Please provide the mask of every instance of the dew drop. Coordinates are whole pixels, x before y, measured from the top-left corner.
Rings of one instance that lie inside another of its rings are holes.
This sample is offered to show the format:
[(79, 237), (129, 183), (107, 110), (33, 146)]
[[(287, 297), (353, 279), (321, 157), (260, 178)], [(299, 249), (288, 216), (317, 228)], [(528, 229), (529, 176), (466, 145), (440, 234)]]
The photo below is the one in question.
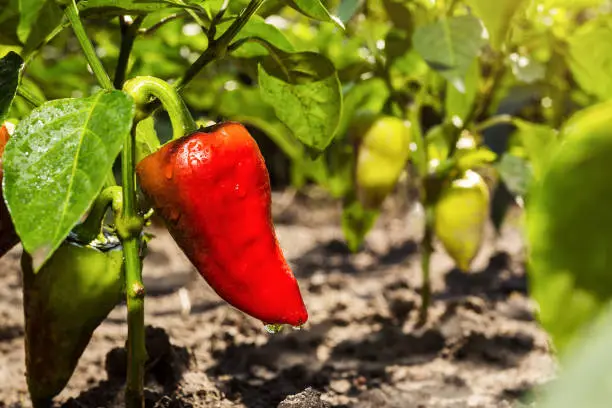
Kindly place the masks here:
[(174, 170), (172, 164), (167, 164), (164, 169), (164, 174), (167, 179), (172, 179), (173, 177), (173, 172)]
[(283, 325), (281, 324), (267, 324), (263, 326), (265, 327), (264, 328), (268, 333), (272, 334), (276, 334), (280, 333), (283, 329)]
[(245, 189), (240, 186), (240, 184), (235, 184), (234, 189), (235, 193), (240, 197), (244, 197), (246, 196), (246, 192)]

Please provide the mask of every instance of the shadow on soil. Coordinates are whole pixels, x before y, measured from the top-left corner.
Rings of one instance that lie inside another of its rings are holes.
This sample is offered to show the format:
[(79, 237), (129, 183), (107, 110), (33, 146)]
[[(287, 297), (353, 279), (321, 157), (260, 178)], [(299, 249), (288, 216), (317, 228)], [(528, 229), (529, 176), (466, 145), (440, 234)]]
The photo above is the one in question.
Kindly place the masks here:
[(418, 250), (418, 246), (416, 242), (412, 240), (405, 241), (398, 245), (390, 247), (385, 253), (381, 254), (374, 252), (371, 248), (365, 247), (361, 252), (370, 257), (368, 266), (357, 265), (355, 255), (350, 251), (345, 242), (337, 239), (333, 239), (317, 246), (308, 251), (292, 262), (296, 276), (304, 278), (312, 276), (316, 272), (321, 272), (328, 273), (332, 271), (338, 271), (350, 274), (357, 274), (358, 272), (367, 273), (374, 269), (379, 269), (382, 267), (400, 264), (404, 262), (410, 257), (416, 254)]
[[(338, 343), (331, 341), (330, 330), (341, 323), (340, 311), (330, 310), (324, 321), (304, 331), (287, 332), (271, 337), (264, 345), (248, 344), (235, 345), (228, 339), (227, 347), (213, 354), (214, 364), (205, 373), (230, 400), (239, 401), (249, 408), (274, 408), (289, 395), (300, 393), (309, 387), (321, 391), (329, 389), (348, 396), (360, 396), (366, 388), (368, 393), (393, 383), (389, 373), (389, 366), (409, 367), (442, 358), (500, 367), (516, 367), (524, 356), (534, 349), (535, 341), (531, 335), (520, 331), (494, 332), (487, 330), (490, 323), (487, 313), (512, 292), (526, 293), (528, 287), (523, 272), (512, 273), (509, 256), (503, 252), (492, 255), (486, 269), (468, 274), (453, 269), (445, 276), (446, 290), (433, 297), (444, 310), (438, 321), (420, 329), (402, 330), (404, 323), (414, 318), (418, 303), (418, 293), (398, 280), (386, 288), (384, 309), (362, 310), (355, 320), (375, 330), (364, 334), (356, 333)], [(186, 349), (172, 346), (164, 329), (147, 327), (147, 348), (150, 358), (147, 367), (148, 381), (160, 384), (165, 395), (174, 395), (184, 373), (189, 367), (190, 357)], [(65, 404), (69, 407), (109, 406), (123, 390), (126, 368), (126, 350), (122, 348), (113, 350), (107, 355), (106, 368), (109, 379)], [(297, 262), (301, 275), (311, 273), (312, 265), (324, 271), (332, 265), (350, 273), (356, 272), (350, 252), (337, 241), (330, 241), (306, 254)], [(416, 252), (416, 243), (408, 241), (375, 260), (378, 265), (400, 263)], [(447, 378), (452, 392), (467, 392), (462, 379), (451, 377)], [(147, 406), (158, 408), (164, 394), (148, 393)], [(393, 407), (384, 403), (381, 407)]]

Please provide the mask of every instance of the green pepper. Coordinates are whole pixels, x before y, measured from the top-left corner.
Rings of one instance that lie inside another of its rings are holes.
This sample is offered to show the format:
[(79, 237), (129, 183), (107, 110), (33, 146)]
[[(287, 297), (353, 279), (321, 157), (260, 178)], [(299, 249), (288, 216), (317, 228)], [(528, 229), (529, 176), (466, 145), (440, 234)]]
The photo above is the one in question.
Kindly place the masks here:
[(51, 401), (66, 385), (73, 373), (80, 357), (88, 344), (94, 331), (122, 298), (124, 284), (123, 273), (123, 253), (118, 241), (112, 238), (103, 245), (93, 242), (87, 245), (82, 245), (68, 238), (36, 274), (33, 270), (31, 256), (24, 251), (22, 258), (25, 324), (26, 377), (30, 394), (34, 407), (49, 406)]
[(356, 174), (357, 196), (364, 207), (370, 209), (379, 208), (387, 196), (393, 191), (410, 156), (411, 130), (410, 123), (395, 117), (380, 115), (374, 115), (367, 113), (358, 117), (352, 131), (358, 142), (359, 146), (357, 155)]

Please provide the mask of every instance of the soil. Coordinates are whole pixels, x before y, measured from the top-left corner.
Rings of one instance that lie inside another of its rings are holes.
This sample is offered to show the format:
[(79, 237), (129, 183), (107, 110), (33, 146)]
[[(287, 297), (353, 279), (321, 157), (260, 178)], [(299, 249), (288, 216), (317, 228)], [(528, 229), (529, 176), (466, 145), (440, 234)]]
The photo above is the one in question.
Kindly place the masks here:
[[(546, 337), (533, 318), (534, 306), (528, 297), (521, 233), (515, 222), (507, 222), (498, 237), (490, 228), (484, 247), (468, 274), (454, 269), (452, 261), (439, 249), (432, 258), (433, 302), (428, 323), (422, 327), (416, 323), (420, 301), (420, 261), (416, 245), (422, 229), (419, 208), (391, 202), (361, 251), (351, 255), (343, 242), (338, 205), (313, 195), (295, 197), (289, 192), (274, 194), (274, 213), (279, 239), (299, 281), (309, 310), (310, 322), (301, 330), (286, 329), (278, 334), (268, 334), (261, 323), (227, 306), (203, 281), (163, 229), (153, 228), (157, 238), (150, 243), (150, 253), (145, 262), (147, 345), (149, 360), (147, 364), (146, 407), (177, 407), (316, 408), (325, 407), (387, 408), (435, 407), (506, 407), (529, 404), (531, 390), (553, 378), (557, 368)], [(119, 304), (95, 333), (67, 387), (56, 399), (56, 406), (73, 407), (121, 407), (125, 372), (126, 306)], [(24, 334), (19, 259), (21, 248), (15, 248), (0, 261), (0, 407), (30, 407), (24, 370)]]

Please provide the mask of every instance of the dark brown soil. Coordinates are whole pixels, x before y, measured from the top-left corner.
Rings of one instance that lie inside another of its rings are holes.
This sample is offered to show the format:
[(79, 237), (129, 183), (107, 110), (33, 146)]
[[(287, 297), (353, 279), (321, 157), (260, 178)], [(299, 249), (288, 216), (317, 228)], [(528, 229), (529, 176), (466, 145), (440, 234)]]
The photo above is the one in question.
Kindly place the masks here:
[[(508, 407), (527, 398), (532, 388), (553, 378), (556, 366), (549, 352), (546, 335), (533, 320), (533, 306), (527, 295), (521, 236), (514, 222), (508, 224), (497, 238), (492, 231), (470, 274), (458, 272), (446, 255), (438, 251), (431, 260), (434, 295), (430, 322), (424, 327), (416, 327), (420, 281), (419, 258), (416, 244), (421, 228), (419, 211), (404, 211), (401, 205), (386, 209), (387, 217), (379, 222), (361, 253), (350, 254), (343, 243), (337, 206), (321, 200), (292, 199), (290, 192), (274, 196), (278, 236), (300, 282), (311, 318), (304, 330), (287, 329), (278, 335), (267, 334), (261, 324), (224, 304), (196, 273), (168, 235), (158, 228), (145, 263), (147, 344), (149, 354), (146, 407), (196, 407), (299, 408), (340, 407), (372, 408), (451, 407)], [(96, 332), (66, 390), (56, 399), (59, 407), (113, 407), (121, 405), (125, 371), (126, 307), (120, 304)], [(17, 247), (0, 261), (0, 407), (30, 407), (24, 373), (24, 336), (21, 302), (21, 280), (18, 264), (21, 249)]]

